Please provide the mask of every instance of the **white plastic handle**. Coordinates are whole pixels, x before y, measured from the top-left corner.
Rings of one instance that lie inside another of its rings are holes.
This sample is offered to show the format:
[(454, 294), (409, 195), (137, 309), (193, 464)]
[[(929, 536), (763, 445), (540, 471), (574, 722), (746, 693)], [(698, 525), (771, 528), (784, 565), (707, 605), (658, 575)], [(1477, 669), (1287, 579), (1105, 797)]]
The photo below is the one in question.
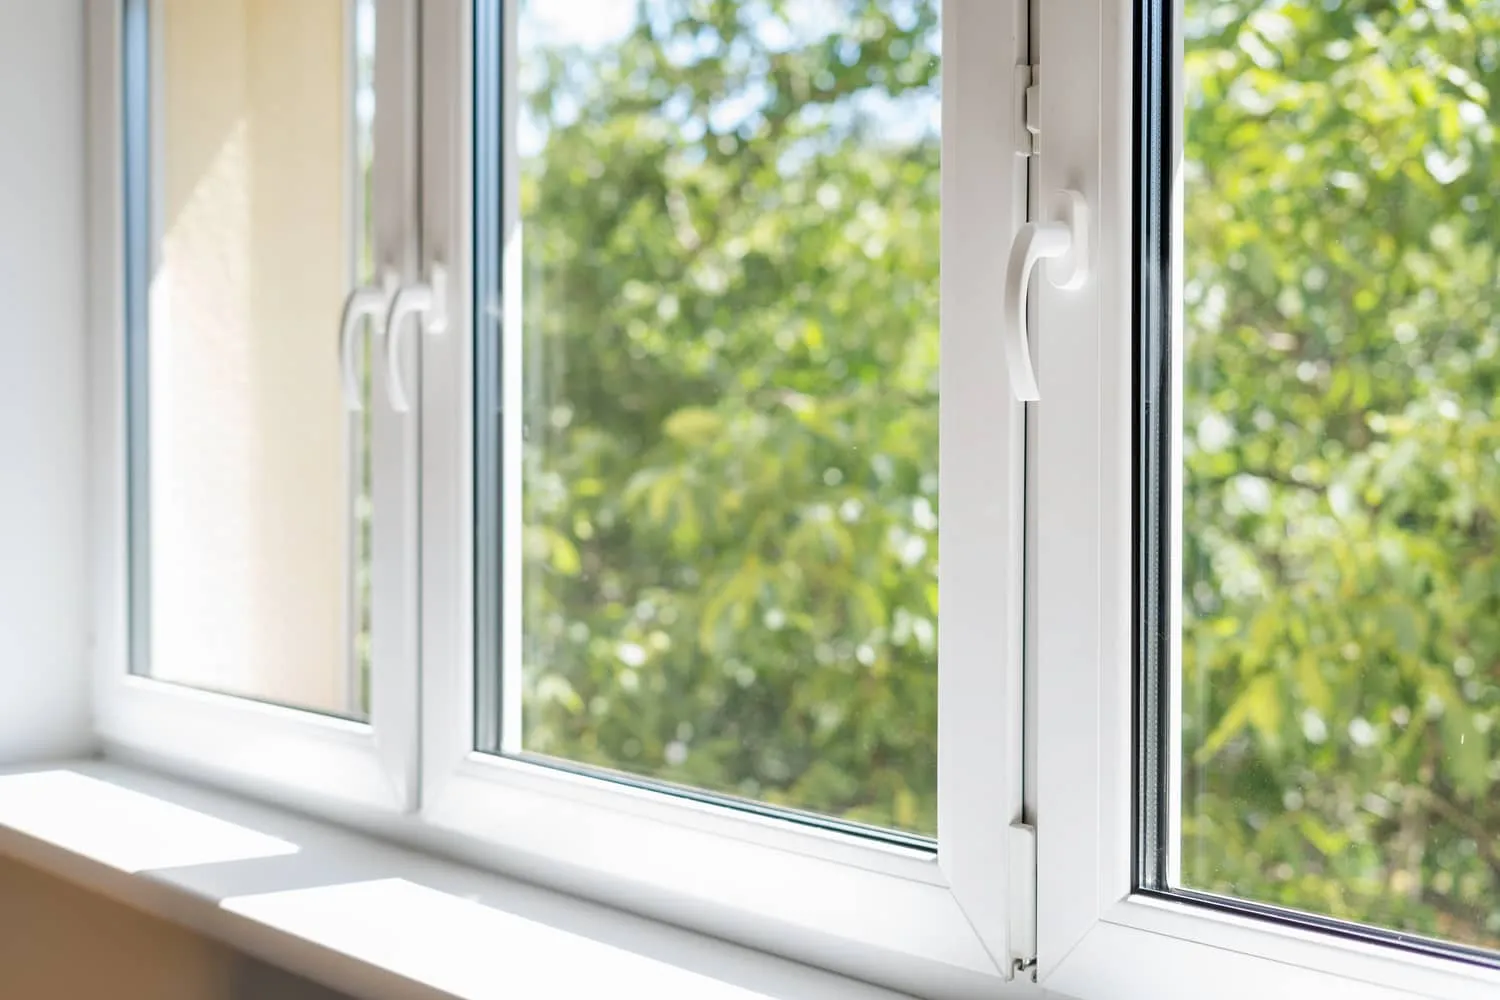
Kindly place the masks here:
[(415, 314), (421, 316), (423, 331), (430, 335), (444, 333), (447, 327), (447, 301), (446, 270), (440, 263), (431, 266), (430, 282), (402, 287), (391, 300), (385, 323), (385, 369), (388, 400), (393, 410), (402, 413), (408, 412), (410, 408), (401, 371), (400, 354), (401, 335), (408, 316)]
[(1046, 259), (1058, 262), (1048, 267), (1048, 278), (1059, 289), (1078, 289), (1088, 278), (1088, 206), (1078, 191), (1061, 191), (1060, 221), (1026, 223), (1021, 227), (1012, 246), (1006, 274), (1004, 315), (1006, 328), (1002, 340), (1013, 393), (1019, 401), (1036, 401), (1040, 398), (1036, 372), (1032, 361), (1027, 324), (1027, 295), (1032, 271), (1040, 260)]
[(360, 411), (363, 406), (355, 370), (356, 366), (355, 352), (358, 341), (359, 323), (368, 316), (374, 324), (380, 320), (388, 307), (395, 285), (395, 276), (390, 270), (384, 270), (380, 286), (369, 285), (352, 290), (346, 298), (342, 310), (340, 322), (339, 347), (340, 374), (344, 404), (349, 411)]

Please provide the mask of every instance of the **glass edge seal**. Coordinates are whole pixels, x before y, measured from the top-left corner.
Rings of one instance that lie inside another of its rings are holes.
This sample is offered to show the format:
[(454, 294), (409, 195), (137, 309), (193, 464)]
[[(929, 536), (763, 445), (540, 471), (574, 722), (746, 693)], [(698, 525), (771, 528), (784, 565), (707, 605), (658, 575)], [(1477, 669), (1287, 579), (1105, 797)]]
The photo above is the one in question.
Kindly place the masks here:
[(1136, 62), (1134, 108), (1134, 255), (1133, 296), (1135, 412), (1134, 441), (1134, 609), (1134, 760), (1133, 890), (1142, 895), (1256, 919), (1280, 927), (1305, 930), (1483, 968), (1500, 969), (1500, 952), (1259, 902), (1169, 884), (1170, 837), (1179, 819), (1170, 816), (1170, 754), (1181, 750), (1168, 744), (1173, 721), (1170, 717), (1172, 619), (1167, 564), (1169, 536), (1171, 394), (1171, 250), (1172, 204), (1168, 187), (1175, 129), (1182, 125), (1169, 119), (1174, 0), (1141, 0), (1135, 5), (1134, 50)]
[(124, 325), (120, 333), (124, 341), (124, 445), (126, 492), (126, 596), (129, 672), (136, 674), (149, 674), (150, 642), (149, 371), (149, 281), (152, 241), (150, 214), (151, 114), (150, 0), (121, 0), (121, 148), (123, 215)]
[(471, 171), (474, 214), (472, 233), (474, 342), (473, 347), (474, 533), (474, 699), (473, 736), (475, 748), (494, 753), (501, 749), (502, 691), (501, 622), (503, 604), (500, 543), (503, 512), (501, 508), (501, 450), (500, 339), (504, 334), (497, 308), (502, 296), (503, 170), (503, 62), (504, 0), (473, 0), (473, 160)]
[(1133, 281), (1135, 421), (1133, 446), (1136, 475), (1133, 548), (1135, 565), (1134, 625), (1135, 703), (1134, 888), (1160, 891), (1167, 889), (1170, 782), (1169, 711), (1170, 627), (1167, 562), (1169, 504), (1170, 352), (1170, 202), (1166, 185), (1173, 138), (1166, 112), (1171, 73), (1166, 41), (1170, 37), (1171, 0), (1144, 0), (1136, 6), (1134, 30), (1136, 81), (1134, 100), (1134, 272)]

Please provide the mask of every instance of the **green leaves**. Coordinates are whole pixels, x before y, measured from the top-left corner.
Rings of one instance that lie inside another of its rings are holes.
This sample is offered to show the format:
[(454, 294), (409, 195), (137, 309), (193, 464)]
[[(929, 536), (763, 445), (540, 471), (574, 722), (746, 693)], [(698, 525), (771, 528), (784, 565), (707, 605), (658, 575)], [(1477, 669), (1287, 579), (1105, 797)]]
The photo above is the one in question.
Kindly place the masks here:
[(1214, 728), (1195, 751), (1195, 759), (1200, 763), (1211, 759), (1225, 744), (1248, 724), (1254, 727), (1263, 744), (1273, 748), (1280, 742), (1283, 713), (1279, 680), (1274, 674), (1264, 673), (1255, 677), (1241, 688)]
[(1451, 775), (1454, 787), (1461, 796), (1468, 799), (1480, 799), (1490, 787), (1490, 742), (1487, 731), (1478, 727), (1481, 714), (1460, 700), (1449, 704), (1442, 718), (1441, 733), (1441, 746), (1445, 768)]
[(536, 43), (522, 17), (522, 103), (531, 113), (521, 168), (524, 442), (525, 745), (571, 758), (860, 820), (931, 833), (936, 819), (936, 551), (939, 184), (936, 1), (841, 0), (816, 21), (783, 1), (648, 0), (630, 37), (587, 54)]
[(1185, 869), (1194, 885), (1492, 947), (1500, 946), (1500, 867), (1487, 846), (1500, 832), (1491, 732), (1500, 720), (1500, 423), (1500, 305), (1495, 235), (1500, 226), (1500, 164), (1494, 156), (1500, 74), (1500, 8), (1473, 0), (1324, 3), (1190, 2), (1186, 5), (1184, 213), (1183, 750)]
[(723, 428), (723, 421), (719, 415), (712, 410), (698, 407), (684, 407), (671, 414), (663, 423), (663, 432), (681, 445), (690, 448), (707, 446)]

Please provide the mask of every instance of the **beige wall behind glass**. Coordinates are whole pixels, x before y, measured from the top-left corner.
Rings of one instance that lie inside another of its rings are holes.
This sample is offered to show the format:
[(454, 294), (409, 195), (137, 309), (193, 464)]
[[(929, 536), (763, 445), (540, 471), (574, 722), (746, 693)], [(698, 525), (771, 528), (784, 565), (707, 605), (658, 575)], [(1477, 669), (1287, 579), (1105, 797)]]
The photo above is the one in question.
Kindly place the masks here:
[(154, 31), (153, 214), (158, 240), (150, 291), (152, 676), (339, 714), (351, 711), (346, 636), (348, 502), (346, 418), (338, 394), (335, 330), (351, 262), (348, 57), (345, 4), (339, 0), (157, 0)]

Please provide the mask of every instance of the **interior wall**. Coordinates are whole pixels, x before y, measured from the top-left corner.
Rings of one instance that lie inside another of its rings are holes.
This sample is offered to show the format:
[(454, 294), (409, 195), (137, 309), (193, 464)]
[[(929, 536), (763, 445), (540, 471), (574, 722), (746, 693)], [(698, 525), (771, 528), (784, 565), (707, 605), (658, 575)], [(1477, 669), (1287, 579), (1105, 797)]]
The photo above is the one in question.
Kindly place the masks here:
[(92, 893), (0, 856), (0, 997), (30, 1000), (310, 1000), (339, 1000), (341, 995), (247, 957), (219, 943)]
[[(82, 755), (91, 749), (88, 672), (86, 299), (85, 292), (85, 0), (0, 0), (0, 304), (0, 546), (0, 763)], [(332, 1000), (336, 995), (179, 928), (0, 857), (0, 997), (21, 1000), (272, 1000)]]
[(0, 858), (0, 996), (37, 999), (111, 997), (123, 1000), (229, 1000), (230, 951), (224, 947), (9, 860)]
[(84, 246), (85, 43), (82, 0), (0, 0), (0, 304), (0, 560), (0, 762), (79, 754), (89, 748), (86, 640), (88, 615), (85, 568), (86, 440)]

